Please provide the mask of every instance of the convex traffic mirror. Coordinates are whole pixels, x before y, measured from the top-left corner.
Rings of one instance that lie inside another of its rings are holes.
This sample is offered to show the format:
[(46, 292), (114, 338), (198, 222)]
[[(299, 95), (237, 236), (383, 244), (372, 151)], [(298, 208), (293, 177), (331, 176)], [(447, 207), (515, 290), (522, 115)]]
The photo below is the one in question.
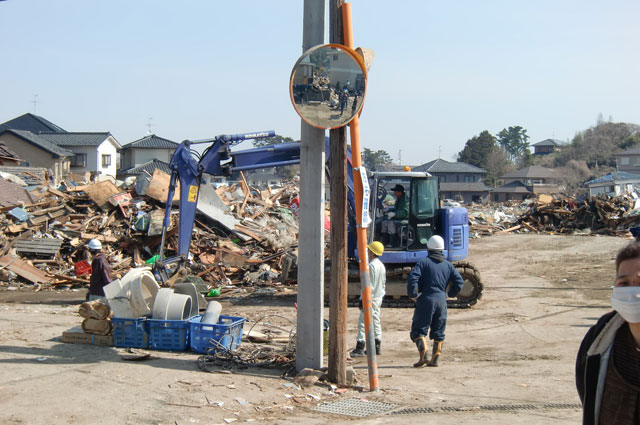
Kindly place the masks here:
[(296, 111), (305, 122), (316, 128), (331, 129), (341, 127), (350, 122), (361, 111), (366, 87), (366, 74), (364, 62), (358, 54), (345, 46), (333, 44), (315, 46), (303, 53), (296, 63), (292, 71), (290, 82), (290, 94), (293, 105)]

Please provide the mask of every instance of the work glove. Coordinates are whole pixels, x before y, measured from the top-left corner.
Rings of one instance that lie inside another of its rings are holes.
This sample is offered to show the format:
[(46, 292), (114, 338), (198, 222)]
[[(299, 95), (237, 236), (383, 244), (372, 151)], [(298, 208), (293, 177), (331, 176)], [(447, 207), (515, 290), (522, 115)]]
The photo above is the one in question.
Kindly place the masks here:
[(394, 212), (388, 212), (387, 215), (388, 218), (391, 219), (394, 217), (395, 217), (396, 213)]

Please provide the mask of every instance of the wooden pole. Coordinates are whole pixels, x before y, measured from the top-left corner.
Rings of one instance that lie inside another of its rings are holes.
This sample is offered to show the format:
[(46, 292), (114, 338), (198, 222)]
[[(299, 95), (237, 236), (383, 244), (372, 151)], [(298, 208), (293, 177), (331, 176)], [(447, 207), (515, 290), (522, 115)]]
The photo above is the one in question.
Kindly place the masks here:
[[(330, 314), (328, 372), (329, 380), (339, 385), (346, 385), (347, 331), (348, 276), (347, 253), (347, 149), (345, 127), (330, 131), (330, 204), (331, 226), (330, 255), (331, 266), (330, 275)], [(336, 44), (343, 44), (342, 29), (342, 17), (338, 10), (342, 6), (343, 0), (330, 0), (330, 42)]]

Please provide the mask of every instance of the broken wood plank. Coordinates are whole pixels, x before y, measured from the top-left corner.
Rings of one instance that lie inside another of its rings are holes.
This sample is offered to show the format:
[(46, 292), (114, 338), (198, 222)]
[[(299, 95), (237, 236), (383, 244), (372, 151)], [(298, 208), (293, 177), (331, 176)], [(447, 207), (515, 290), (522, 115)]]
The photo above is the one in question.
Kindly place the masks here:
[(260, 242), (264, 239), (262, 236), (250, 230), (246, 227), (242, 225), (238, 224), (236, 224), (235, 229), (236, 230)]
[(57, 254), (62, 244), (62, 240), (54, 238), (32, 238), (30, 239), (23, 239), (17, 240), (15, 246), (16, 252), (37, 255), (53, 256)]
[(6, 268), (11, 271), (33, 283), (45, 283), (50, 281), (45, 272), (23, 261), (17, 257), (14, 257), (6, 254), (5, 256), (0, 258), (0, 268)]
[(69, 199), (70, 197), (70, 196), (50, 186), (48, 186), (47, 189), (48, 192), (54, 195), (64, 199)]
[(517, 225), (510, 228), (504, 230), (498, 233), (509, 233), (513, 231), (518, 230), (522, 228), (522, 225)]
[(117, 242), (118, 240), (117, 238), (113, 236), (109, 236), (101, 234), (89, 233), (85, 232), (81, 232), (80, 237), (81, 238), (86, 240), (95, 239), (96, 239), (102, 242), (113, 243)]
[(104, 210), (108, 210), (112, 208), (112, 205), (107, 200), (112, 196), (118, 194), (121, 192), (111, 181), (107, 180), (91, 185), (85, 186), (84, 191), (95, 204), (100, 208)]
[(90, 281), (86, 279), (82, 279), (75, 277), (64, 275), (57, 273), (51, 273), (52, 276), (69, 281), (86, 284), (90, 284)]

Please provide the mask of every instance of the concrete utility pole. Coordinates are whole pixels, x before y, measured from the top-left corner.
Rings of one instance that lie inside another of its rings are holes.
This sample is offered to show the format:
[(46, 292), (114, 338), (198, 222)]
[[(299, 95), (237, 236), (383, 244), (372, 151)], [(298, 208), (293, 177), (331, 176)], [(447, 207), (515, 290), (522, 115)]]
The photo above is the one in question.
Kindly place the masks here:
[[(328, 370), (329, 380), (339, 385), (346, 385), (347, 320), (348, 286), (347, 243), (347, 147), (344, 127), (330, 131), (330, 177), (331, 199), (330, 203), (331, 225), (331, 236), (330, 257), (331, 261), (330, 288), (330, 324)], [(344, 0), (330, 0), (330, 43), (337, 44), (343, 44), (343, 31), (342, 16), (339, 10)]]
[[(325, 153), (324, 130), (312, 127), (301, 120), (301, 178), (299, 226), (297, 320), (296, 369), (299, 371), (305, 368), (320, 369), (323, 365), (322, 327), (324, 296), (324, 209)], [(310, 48), (324, 43), (325, 0), (304, 0), (303, 33), (303, 52)]]

